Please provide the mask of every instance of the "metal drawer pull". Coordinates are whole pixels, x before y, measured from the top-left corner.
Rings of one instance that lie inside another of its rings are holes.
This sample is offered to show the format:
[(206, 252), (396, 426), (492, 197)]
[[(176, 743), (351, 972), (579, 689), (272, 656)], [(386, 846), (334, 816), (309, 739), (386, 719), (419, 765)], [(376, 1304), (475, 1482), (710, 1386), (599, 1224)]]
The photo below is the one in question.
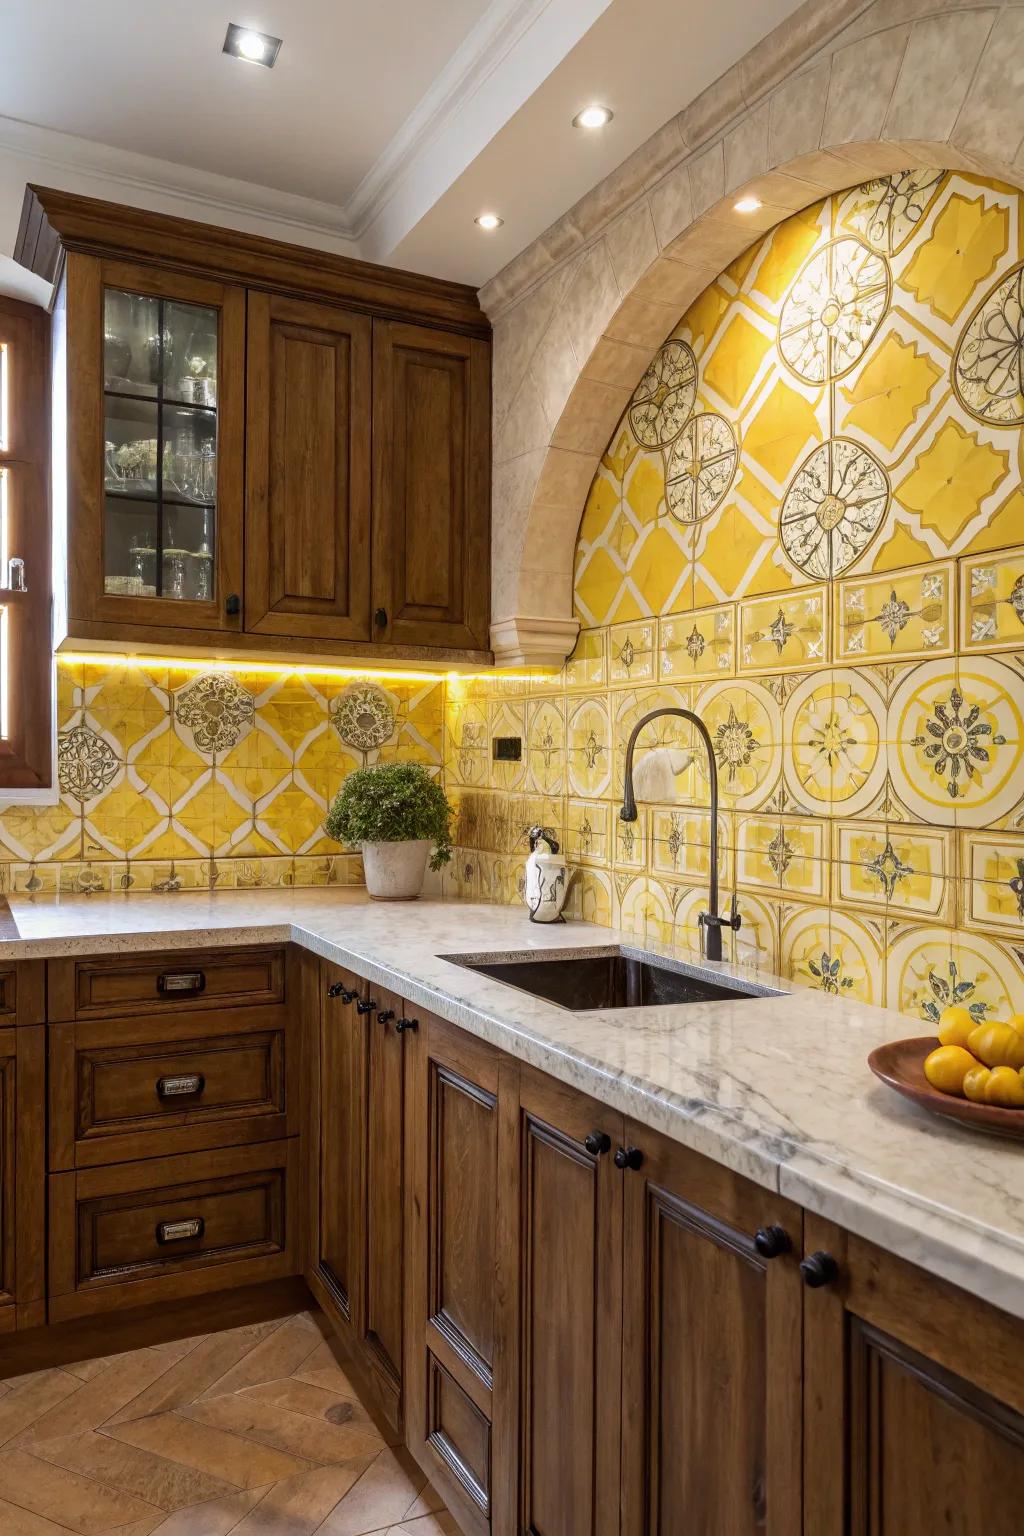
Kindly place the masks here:
[(156, 1239), (158, 1243), (163, 1244), (191, 1239), (201, 1239), (204, 1233), (205, 1223), (202, 1217), (158, 1223), (156, 1229)]
[(197, 1095), (202, 1093), (205, 1087), (205, 1077), (199, 1073), (185, 1075), (161, 1077), (156, 1082), (156, 1092), (159, 1098), (164, 1099)]
[(162, 973), (157, 977), (157, 989), (159, 993), (202, 993), (205, 989), (205, 974), (201, 971)]

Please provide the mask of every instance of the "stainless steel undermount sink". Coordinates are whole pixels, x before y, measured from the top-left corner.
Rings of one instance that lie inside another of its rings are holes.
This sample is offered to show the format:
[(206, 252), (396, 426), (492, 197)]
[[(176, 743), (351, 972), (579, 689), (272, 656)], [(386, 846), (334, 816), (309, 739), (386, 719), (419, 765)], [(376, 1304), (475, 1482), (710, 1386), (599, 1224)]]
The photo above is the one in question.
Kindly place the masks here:
[(620, 946), (543, 957), (518, 955), (450, 954), (439, 957), (572, 1011), (641, 1007), (786, 995), (776, 988), (755, 982), (729, 978), (696, 963), (682, 962)]

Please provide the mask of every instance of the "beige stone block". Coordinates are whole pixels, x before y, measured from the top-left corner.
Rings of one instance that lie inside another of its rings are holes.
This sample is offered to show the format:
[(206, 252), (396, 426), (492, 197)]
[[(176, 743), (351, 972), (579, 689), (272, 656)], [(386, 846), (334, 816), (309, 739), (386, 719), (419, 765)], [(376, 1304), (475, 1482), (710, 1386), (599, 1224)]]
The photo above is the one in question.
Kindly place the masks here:
[(1024, 9), (1005, 10), (995, 24), (953, 133), (953, 142), (963, 150), (1009, 164), (1016, 159), (1024, 137)]
[(637, 298), (671, 306), (681, 315), (689, 305), (716, 278), (719, 269), (711, 262), (696, 267), (663, 255), (647, 271), (634, 291)]
[[(695, 222), (662, 253), (669, 259), (677, 260), (695, 268), (711, 268), (715, 276), (745, 248), (758, 233), (760, 226), (758, 221), (764, 210), (745, 217), (723, 208), (720, 217), (705, 216)], [(773, 221), (770, 217), (764, 228), (770, 227)]]
[(781, 219), (793, 212), (800, 211), (820, 195), (815, 185), (786, 171), (772, 170), (755, 180), (751, 188), (762, 201), (766, 207), (774, 211), (776, 219)]
[(543, 409), (549, 434), (560, 418), (580, 371), (564, 316), (560, 312), (555, 314), (534, 356), (531, 372)]
[(645, 199), (609, 227), (605, 237), (605, 241), (615, 278), (621, 294), (625, 296), (631, 291), (642, 274), (657, 258), (659, 249), (650, 207)]
[(503, 420), (528, 369), (543, 335), (573, 275), (575, 267), (571, 264), (553, 273), (547, 280), (493, 322), (492, 345), (492, 380), (493, 416), (496, 423)]
[(746, 101), (755, 100), (788, 77), (834, 37), (839, 30), (864, 8), (865, 0), (805, 0), (803, 4), (747, 53), (740, 63)]
[(791, 173), (806, 182), (815, 189), (815, 196), (820, 197), (850, 185), (850, 162), (840, 154), (823, 149), (796, 159), (789, 167)]
[[(548, 273), (549, 265), (547, 254), (540, 242), (534, 241), (509, 262), (493, 281), (500, 280), (502, 286), (502, 306), (518, 297)], [(480, 293), (486, 295), (489, 284)], [(485, 305), (486, 312), (493, 312)]]
[(577, 508), (581, 511), (593, 477), (594, 463), (593, 455), (552, 447), (547, 451), (531, 505), (531, 518), (535, 509), (542, 506)]
[(659, 248), (663, 248), (689, 224), (693, 216), (693, 205), (688, 164), (680, 163), (652, 188), (650, 195), (650, 206)]
[[(861, 38), (941, 12), (945, 13), (978, 8), (985, 0), (874, 0), (873, 4), (867, 6), (836, 35), (833, 46), (839, 48)], [(1012, 5), (1018, 0), (1011, 0)]]
[(674, 327), (679, 317), (675, 307), (630, 296), (625, 299), (608, 324), (607, 333), (617, 339), (626, 340), (647, 347), (653, 352)]
[(831, 152), (836, 161), (848, 167), (848, 185), (854, 185), (891, 174), (895, 171), (907, 168), (906, 152), (898, 141), (867, 141), (836, 146)]
[(827, 61), (806, 70), (780, 86), (770, 101), (768, 163), (773, 166), (784, 166), (790, 161), (819, 147), (828, 89), (829, 70)]
[(618, 304), (620, 296), (605, 243), (600, 240), (588, 250), (581, 260), (562, 302), (564, 317), (578, 362), (583, 366), (593, 350)]
[(730, 191), (739, 188), (768, 169), (768, 139), (770, 107), (767, 102), (746, 116), (725, 138), (725, 190)]
[(570, 209), (572, 221), (586, 240), (605, 230), (611, 221), (634, 201), (643, 190), (643, 181), (636, 168), (626, 161), (605, 177)]
[(688, 151), (683, 142), (677, 118), (673, 118), (641, 145), (631, 158), (637, 162), (637, 170), (642, 179), (645, 190), (650, 191), (669, 171), (683, 160)]
[(885, 119), (910, 34), (909, 25), (888, 29), (852, 43), (833, 54), (827, 104), (820, 142), (822, 148), (870, 138), (878, 134)]
[(563, 562), (561, 569), (534, 569), (524, 566), (520, 573), (518, 596), (519, 612), (534, 617), (547, 616), (565, 618), (572, 613), (573, 555), (583, 507), (574, 515), (569, 509), (544, 509), (549, 513), (543, 535), (552, 553), (569, 551), (568, 563)]
[(929, 17), (914, 23), (883, 128), (885, 137), (944, 141), (950, 137), (996, 14), (992, 8)]
[(695, 157), (689, 164), (690, 180), (694, 217), (698, 217), (721, 199), (725, 190), (724, 146), (720, 142), (704, 153)]
[(583, 244), (583, 234), (573, 220), (571, 213), (566, 213), (547, 229), (539, 238), (553, 266), (560, 264)]
[(546, 445), (550, 435), (549, 425), (532, 372), (529, 372), (523, 380), (503, 421), (493, 427), (493, 455), (495, 464), (502, 464)]
[(584, 376), (595, 382), (624, 387), (631, 391), (642, 375), (650, 359), (650, 349), (636, 344), (604, 336), (598, 342), (584, 367)]
[(576, 383), (566, 402), (551, 438), (551, 445), (582, 453), (602, 454), (605, 449), (617, 424), (629, 402), (632, 390), (628, 387), (611, 385), (582, 376)]
[(698, 149), (744, 111), (747, 100), (741, 66), (737, 63), (704, 91), (679, 114), (676, 120), (683, 144), (692, 151)]

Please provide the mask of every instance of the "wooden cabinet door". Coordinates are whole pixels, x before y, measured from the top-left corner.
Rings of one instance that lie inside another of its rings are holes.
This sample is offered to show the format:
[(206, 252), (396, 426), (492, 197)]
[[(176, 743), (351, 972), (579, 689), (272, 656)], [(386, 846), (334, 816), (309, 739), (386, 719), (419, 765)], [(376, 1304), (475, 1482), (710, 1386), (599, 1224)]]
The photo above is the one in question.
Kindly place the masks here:
[(365, 1302), (360, 1319), (360, 1337), (391, 1421), (398, 1423), (401, 1401), (403, 1318), (404, 1068), (403, 1031), (397, 1029), (403, 1006), (399, 997), (371, 984), (366, 994), (373, 1006), (364, 1015), (367, 1093), (365, 1153)]
[(368, 317), (329, 306), (251, 291), (248, 298), (245, 630), (300, 639), (365, 640), (370, 639), (370, 519), (371, 323)]
[(45, 1321), (45, 1026), (0, 1029), (0, 1335), (18, 1328), (35, 1326)]
[(486, 650), (488, 643), (490, 503), (490, 349), (485, 342), (421, 326), (374, 321), (374, 584), (375, 639), (400, 644)]
[[(618, 1536), (620, 1480), (623, 1173), (613, 1164), (613, 1150), (622, 1140), (622, 1118), (577, 1092), (523, 1068), (520, 1101), (520, 1337), (519, 1341), (520, 1491), (519, 1529), (540, 1536)], [(585, 1140), (592, 1131), (611, 1139), (604, 1153), (588, 1152)]]
[[(644, 1153), (641, 1168), (625, 1173), (623, 1308), (623, 1536), (682, 1536), (692, 1530), (724, 1536), (798, 1536), (801, 1516), (801, 1340), (803, 1287), (799, 1271), (802, 1214), (799, 1209), (660, 1135), (626, 1121), (626, 1140)], [(762, 1257), (754, 1243), (756, 1231), (779, 1227), (792, 1247), (772, 1258)]]
[(809, 1214), (805, 1221), (805, 1250), (832, 1255), (836, 1269), (832, 1282), (807, 1292), (805, 1302), (805, 1536), (934, 1536), (941, 1531), (963, 1536), (1020, 1536), (1024, 1478), (1024, 1323)]
[[(245, 449), (245, 293), (242, 288), (191, 275), (71, 253), (67, 262), (66, 295), (68, 615), (69, 633), (78, 638), (183, 642), (198, 634), (213, 640), (241, 629), (236, 600), (242, 592), (242, 514)], [(198, 333), (209, 325), (209, 342), (216, 347), (215, 393), (209, 406), (181, 399), (191, 366), (189, 326), (194, 322)], [(105, 336), (106, 305), (122, 301), (143, 311), (130, 345), (115, 334)], [(195, 450), (194, 423), (205, 419), (216, 466), (212, 487), (197, 488), (209, 473), (179, 441), (183, 435)], [(115, 371), (146, 372), (145, 343), (164, 356), (160, 337), (169, 339), (159, 382), (120, 380), (116, 389), (107, 388)], [(198, 598), (197, 575), (205, 543), (212, 567), (201, 583), (209, 595)], [(208, 505), (209, 515), (204, 532), (197, 512)], [(140, 563), (136, 581), (132, 575), (132, 546)]]
[(321, 968), (318, 1111), (313, 1132), (319, 1139), (319, 1172), (316, 1208), (312, 1224), (315, 1236), (311, 1278), (318, 1299), (338, 1326), (355, 1328), (362, 1304), (362, 1272), (365, 1243), (364, 1158), (367, 1097), (367, 1063), (362, 1017), (355, 1012), (354, 999), (362, 994), (362, 983), (347, 971), (325, 962)]
[(416, 1031), (407, 1035), (407, 1273), (406, 1442), (468, 1534), (511, 1536), (516, 1528), (515, 1294), (516, 1290), (518, 1068), (515, 1062), (492, 1047), (420, 1009)]

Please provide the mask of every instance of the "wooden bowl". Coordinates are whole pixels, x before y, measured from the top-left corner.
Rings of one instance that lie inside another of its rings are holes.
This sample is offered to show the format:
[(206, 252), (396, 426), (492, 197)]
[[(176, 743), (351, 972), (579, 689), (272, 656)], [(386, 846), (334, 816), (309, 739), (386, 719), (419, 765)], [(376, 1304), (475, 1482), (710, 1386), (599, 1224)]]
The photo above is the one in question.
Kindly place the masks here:
[(899, 1093), (933, 1113), (950, 1118), (974, 1129), (1024, 1141), (1024, 1108), (1008, 1108), (976, 1103), (940, 1092), (929, 1084), (924, 1073), (924, 1060), (938, 1046), (935, 1037), (919, 1037), (893, 1041), (877, 1048), (869, 1054), (868, 1063), (876, 1076)]

